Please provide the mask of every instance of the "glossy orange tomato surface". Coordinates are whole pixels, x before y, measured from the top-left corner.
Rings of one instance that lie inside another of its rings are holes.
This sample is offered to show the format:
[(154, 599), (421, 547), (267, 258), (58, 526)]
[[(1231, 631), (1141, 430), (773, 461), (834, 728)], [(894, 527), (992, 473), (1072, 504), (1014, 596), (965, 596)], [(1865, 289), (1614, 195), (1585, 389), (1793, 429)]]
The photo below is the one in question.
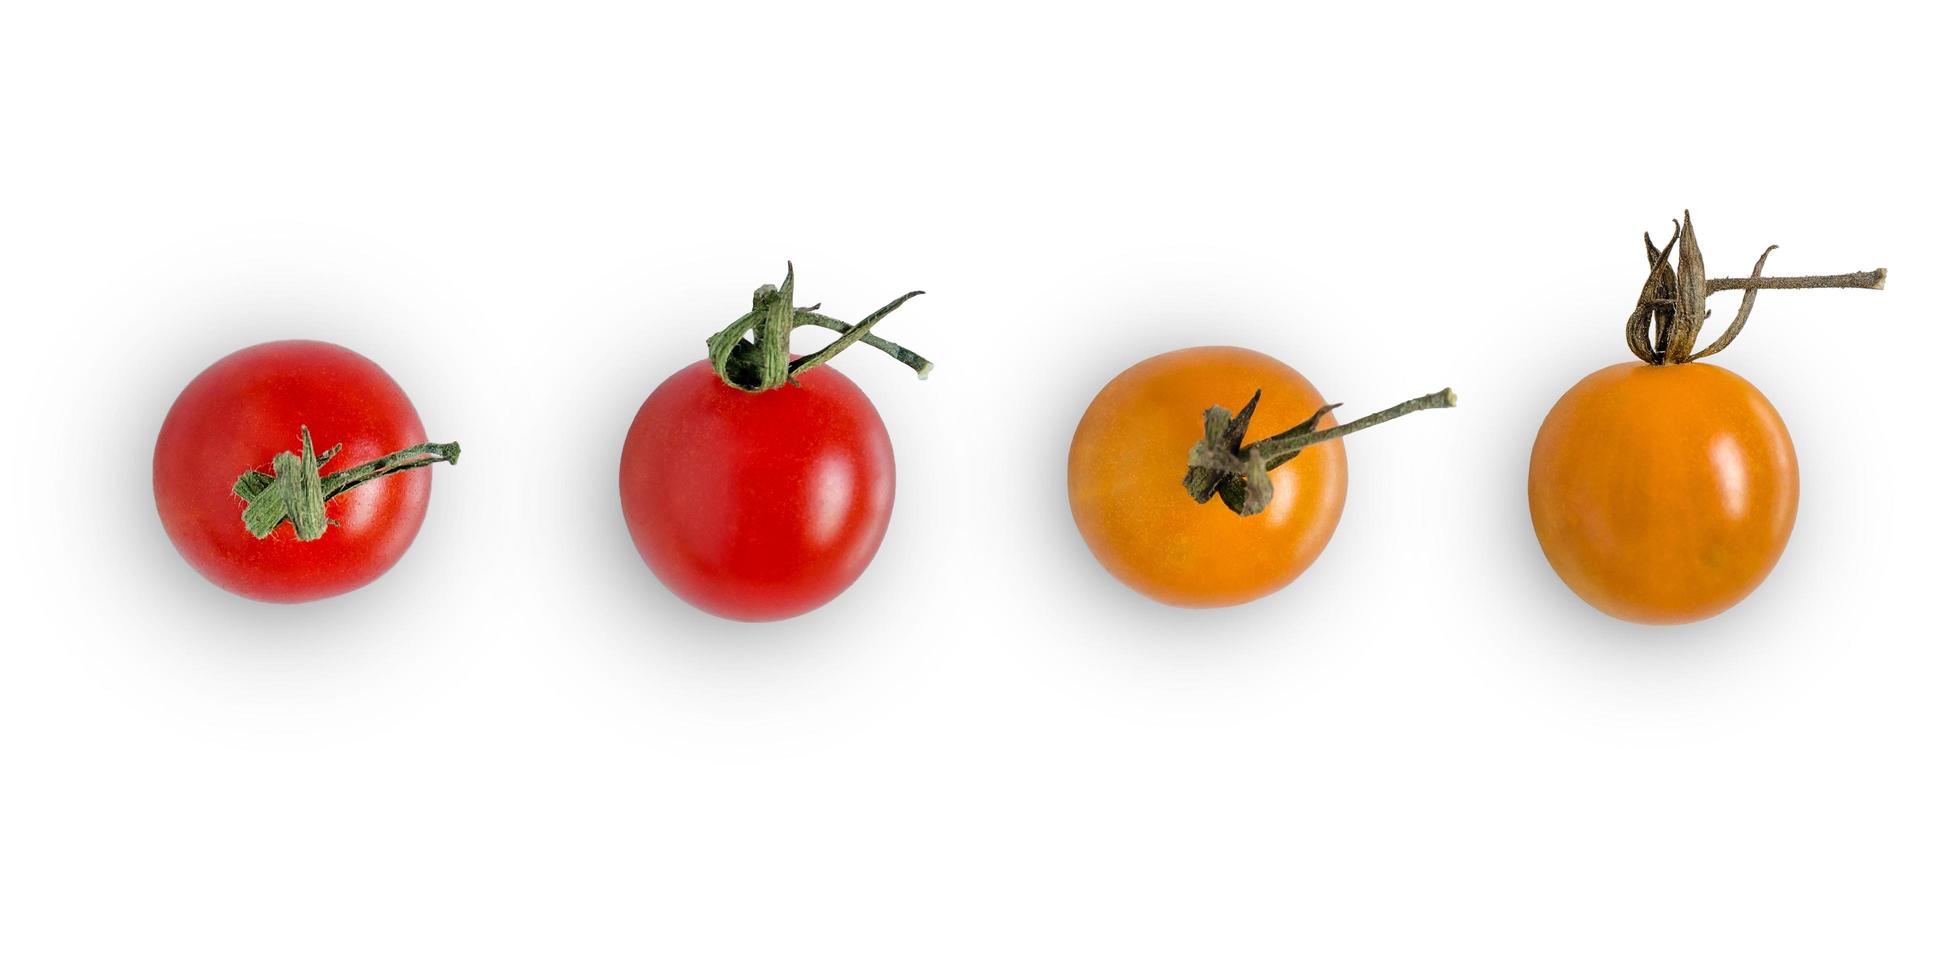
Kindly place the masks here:
[[(1146, 359), (1118, 375), (1094, 398), (1078, 425), (1068, 456), (1068, 490), (1075, 523), (1093, 554), (1116, 578), (1147, 597), (1178, 606), (1211, 607), (1244, 604), (1293, 582), (1315, 559), (1330, 540), (1344, 505), (1347, 481), (1345, 452), (1339, 439), (1318, 443), (1269, 473), (1275, 493), (1271, 504), (1261, 513), (1242, 518), (1217, 500), (1198, 505), (1181, 484), (1192, 448), (1202, 438), (1204, 410), (1219, 405), (1236, 412), (1256, 390), (1264, 391), (1245, 441), (1249, 444), (1301, 423), (1326, 402), (1304, 377), (1280, 361), (1249, 349), (1217, 346), (1178, 350)], [(1316, 428), (1331, 428), (1337, 423), (1329, 415)]]
[(1708, 363), (1661, 365), (1626, 363), (1600, 370), (1580, 381), (1556, 403), (1538, 433), (1529, 465), (1529, 504), (1537, 537), (1554, 570), (1576, 594), (1603, 612), (1633, 622), (1663, 624), (1691, 622), (1718, 614), (1742, 600), (1765, 579), (1786, 547), (1799, 501), (1797, 460), (1789, 434), (1775, 409), (1758, 390), (1734, 373)]

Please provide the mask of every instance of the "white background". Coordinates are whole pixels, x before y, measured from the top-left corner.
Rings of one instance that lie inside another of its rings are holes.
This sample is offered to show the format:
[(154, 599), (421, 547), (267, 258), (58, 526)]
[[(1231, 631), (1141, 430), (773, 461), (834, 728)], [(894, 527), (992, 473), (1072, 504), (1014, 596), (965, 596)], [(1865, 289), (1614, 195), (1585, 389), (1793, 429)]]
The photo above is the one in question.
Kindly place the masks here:
[[(1955, 976), (1959, 718), (1952, 625), (1956, 254), (1951, 30), (1918, 4), (1275, 6), (1053, 3), (736, 5), (8, 4), (0, 18), (0, 575), (0, 973), (12, 977), (1444, 977)], [(1620, 331), (1645, 270), (1638, 236), (1693, 206), (1713, 274), (1738, 275), (1773, 241), (1773, 274), (1892, 269), (1885, 293), (1767, 294), (1725, 363), (1779, 406), (1799, 447), (1805, 485), (1795, 537), (1769, 583), (1732, 612), (1691, 628), (1641, 628), (1602, 617), (1566, 592), (1539, 555), (1523, 500), (1527, 453), (1539, 419), (1569, 383), (1626, 355)], [(763, 627), (714, 621), (667, 595), (635, 556), (616, 508), (616, 451), (638, 403), (793, 258), (803, 299), (857, 315), (912, 287), (929, 290), (880, 331), (939, 362), (927, 384), (868, 349), (840, 361), (884, 412), (902, 465), (896, 514), (881, 555), (845, 597), (806, 618)], [(1125, 591), (1092, 562), (1068, 518), (1062, 464), (1077, 415), (1104, 381), (1144, 355), (1204, 342), (1267, 350), (1357, 409), (1455, 385), (1463, 403), (1352, 439), (1349, 507), (1331, 547), (1292, 589), (1229, 612), (1162, 609)], [(409, 557), (367, 590), (302, 608), (255, 605), (210, 587), (177, 558), (157, 524), (147, 481), (155, 429), (182, 384), (235, 347), (295, 335), (338, 341), (379, 360), (413, 396), (433, 436), (464, 443)]]

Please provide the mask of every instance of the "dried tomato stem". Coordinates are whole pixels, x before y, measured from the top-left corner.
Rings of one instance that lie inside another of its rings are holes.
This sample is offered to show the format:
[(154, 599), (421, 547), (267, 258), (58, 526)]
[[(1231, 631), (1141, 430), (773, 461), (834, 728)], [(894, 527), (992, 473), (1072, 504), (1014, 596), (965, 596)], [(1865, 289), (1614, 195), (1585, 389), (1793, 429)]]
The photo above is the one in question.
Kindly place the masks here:
[(1888, 270), (1879, 268), (1869, 271), (1827, 276), (1790, 276), (1710, 279), (1706, 285), (1707, 292), (1742, 289), (1803, 289), (1826, 288), (1855, 288), (1883, 290)]
[(1445, 389), (1404, 402), (1354, 421), (1326, 429), (1314, 429), (1294, 436), (1280, 435), (1255, 443), (1252, 449), (1261, 453), (1269, 461), (1267, 468), (1271, 469), (1311, 445), (1345, 436), (1418, 411), (1457, 406), (1457, 397), (1452, 388)]
[(1318, 425), (1336, 405), (1324, 405), (1298, 425), (1246, 447), (1242, 443), (1262, 393), (1258, 390), (1236, 416), (1217, 405), (1204, 412), (1204, 436), (1191, 450), (1183, 483), (1188, 494), (1200, 505), (1216, 496), (1237, 515), (1250, 517), (1263, 511), (1271, 502), (1274, 491), (1267, 472), (1293, 459), (1311, 445), (1342, 437), (1421, 410), (1454, 407), (1458, 400), (1452, 389), (1446, 388), (1341, 425), (1319, 430)]
[[(1720, 352), (1736, 339), (1750, 317), (1758, 290), (1770, 289), (1862, 288), (1883, 290), (1887, 274), (1883, 267), (1869, 271), (1827, 276), (1762, 276), (1762, 269), (1775, 245), (1763, 251), (1749, 277), (1707, 279), (1691, 216), (1685, 212), (1667, 248), (1656, 249), (1649, 237), (1645, 243), (1650, 272), (1625, 331), (1628, 347), (1640, 360), (1656, 365), (1689, 363)], [(1716, 341), (1697, 351), (1694, 345), (1709, 314), (1705, 301), (1710, 293), (1742, 289), (1744, 295), (1730, 326)], [(1678, 242), (1679, 250), (1674, 269), (1667, 266), (1668, 253)]]

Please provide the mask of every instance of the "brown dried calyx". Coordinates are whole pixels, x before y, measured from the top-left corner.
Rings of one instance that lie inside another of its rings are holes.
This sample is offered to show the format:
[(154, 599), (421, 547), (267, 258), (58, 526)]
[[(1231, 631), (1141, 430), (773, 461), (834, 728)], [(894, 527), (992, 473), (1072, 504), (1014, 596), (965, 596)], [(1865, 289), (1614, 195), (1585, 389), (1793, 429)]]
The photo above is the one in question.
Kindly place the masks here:
[(1452, 389), (1446, 388), (1342, 425), (1322, 429), (1317, 426), (1339, 404), (1323, 405), (1306, 420), (1278, 434), (1249, 445), (1243, 444), (1262, 393), (1256, 389), (1247, 403), (1236, 415), (1221, 406), (1210, 407), (1204, 414), (1203, 438), (1190, 450), (1183, 486), (1189, 496), (1201, 506), (1215, 497), (1240, 517), (1252, 517), (1264, 511), (1276, 493), (1267, 472), (1292, 460), (1310, 446), (1347, 435), (1420, 410), (1456, 407), (1457, 397)]
[[(1855, 288), (1883, 289), (1886, 278), (1886, 269), (1831, 276), (1763, 277), (1762, 272), (1773, 245), (1766, 248), (1748, 278), (1708, 279), (1689, 214), (1685, 212), (1666, 246), (1656, 249), (1649, 235), (1644, 237), (1650, 269), (1635, 310), (1627, 323), (1626, 340), (1635, 357), (1655, 365), (1688, 363), (1720, 352), (1737, 338), (1752, 311), (1757, 289)], [(1697, 352), (1694, 346), (1707, 315), (1706, 298), (1711, 292), (1744, 289), (1743, 298), (1731, 326), (1716, 340)], [(1677, 268), (1670, 268), (1666, 262), (1677, 243), (1680, 249)]]

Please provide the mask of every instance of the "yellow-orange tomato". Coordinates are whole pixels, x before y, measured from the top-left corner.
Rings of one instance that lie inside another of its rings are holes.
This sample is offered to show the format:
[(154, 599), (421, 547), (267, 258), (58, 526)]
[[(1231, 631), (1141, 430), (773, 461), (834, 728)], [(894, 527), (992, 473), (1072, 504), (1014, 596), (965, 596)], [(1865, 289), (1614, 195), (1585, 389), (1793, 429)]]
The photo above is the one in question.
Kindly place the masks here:
[[(1236, 412), (1256, 390), (1264, 391), (1244, 443), (1249, 444), (1301, 423), (1326, 402), (1304, 377), (1280, 361), (1250, 350), (1231, 347), (1197, 347), (1163, 354), (1141, 361), (1112, 380), (1089, 405), (1074, 435), (1068, 462), (1069, 497), (1076, 524), (1095, 557), (1122, 582), (1146, 596), (1173, 605), (1203, 607), (1234, 605), (1259, 598), (1290, 583), (1315, 560), (1330, 539), (1344, 504), (1347, 478), (1345, 453), (1339, 439), (1318, 443), (1269, 473), (1275, 496), (1263, 513), (1242, 517), (1217, 500), (1196, 504), (1181, 484), (1191, 451), (1203, 434), (1203, 412), (1214, 405)], [(1332, 428), (1336, 423), (1329, 415), (1316, 428)]]
[(1766, 578), (1785, 547), (1795, 519), (1798, 496), (1797, 460), (1789, 434), (1773, 406), (1744, 378), (1715, 365), (1626, 363), (1601, 370), (1580, 381), (1557, 402), (1539, 431), (1530, 462), (1529, 503), (1537, 536), (1551, 565), (1573, 591), (1602, 612), (1643, 623), (1685, 623), (1710, 617), (1738, 603)]

